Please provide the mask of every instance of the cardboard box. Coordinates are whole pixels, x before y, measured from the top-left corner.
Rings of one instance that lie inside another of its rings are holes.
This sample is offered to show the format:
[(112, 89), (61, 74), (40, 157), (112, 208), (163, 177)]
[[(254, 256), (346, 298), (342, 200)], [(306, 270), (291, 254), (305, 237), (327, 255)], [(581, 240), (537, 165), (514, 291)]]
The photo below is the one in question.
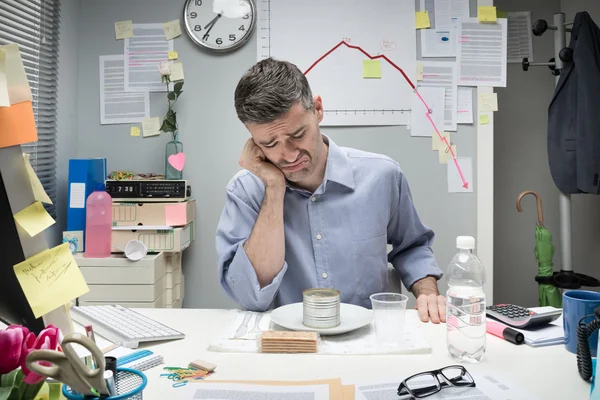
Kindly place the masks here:
[(174, 227), (181, 226), (185, 226), (195, 221), (196, 211), (196, 202), (194, 198), (187, 201), (174, 203), (153, 203), (149, 202), (145, 203), (113, 202), (113, 225), (118, 226), (131, 226), (135, 225), (154, 226), (170, 226)]
[[(112, 254), (111, 257), (103, 258), (87, 258), (80, 254), (75, 254), (74, 258), (88, 285), (150, 285), (154, 284), (167, 275), (166, 270), (167, 264), (165, 254), (161, 252), (162, 253), (148, 254), (138, 261), (132, 261), (128, 259), (122, 254)], [(173, 281), (173, 276), (169, 276), (169, 280)], [(179, 276), (175, 277), (180, 281)]]
[(88, 302), (93, 301), (136, 302), (154, 302), (164, 294), (166, 289), (166, 276), (162, 276), (156, 283), (150, 284), (88, 284), (89, 292), (79, 297), (80, 301), (84, 301)]
[(165, 229), (154, 229), (157, 227), (134, 227), (130, 226), (126, 227), (113, 226), (112, 237), (112, 252), (123, 252), (125, 247), (130, 240), (138, 240), (144, 243), (148, 248), (148, 252), (180, 252), (187, 248), (195, 239), (195, 223), (192, 222), (184, 227)]
[(174, 308), (172, 304), (167, 304), (164, 292), (159, 298), (154, 301), (150, 302), (134, 301), (136, 302), (120, 301), (84, 301), (80, 300), (78, 305), (82, 306), (113, 305), (119, 305), (130, 308)]

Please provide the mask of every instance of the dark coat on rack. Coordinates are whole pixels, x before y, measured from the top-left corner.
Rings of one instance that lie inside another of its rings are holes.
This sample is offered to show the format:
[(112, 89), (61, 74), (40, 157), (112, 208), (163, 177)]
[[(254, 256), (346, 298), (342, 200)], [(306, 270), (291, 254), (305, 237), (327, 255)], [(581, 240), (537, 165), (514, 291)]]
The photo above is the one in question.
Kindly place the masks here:
[(576, 13), (569, 46), (573, 51), (573, 62), (565, 62), (549, 109), (548, 132), (548, 155), (551, 175), (556, 185), (561, 192), (569, 194), (582, 193), (600, 194), (600, 30), (587, 12)]

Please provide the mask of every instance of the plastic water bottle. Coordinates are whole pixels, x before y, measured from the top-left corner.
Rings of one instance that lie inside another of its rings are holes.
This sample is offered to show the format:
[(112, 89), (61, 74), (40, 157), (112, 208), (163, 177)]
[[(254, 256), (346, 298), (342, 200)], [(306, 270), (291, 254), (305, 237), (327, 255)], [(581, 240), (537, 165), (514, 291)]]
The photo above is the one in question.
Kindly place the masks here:
[(90, 258), (103, 258), (111, 256), (112, 220), (112, 198), (105, 190), (105, 185), (102, 183), (96, 185), (95, 191), (90, 194), (86, 201), (86, 216), (85, 245), (84, 256)]
[(474, 253), (475, 239), (469, 236), (458, 236), (456, 243), (458, 251), (450, 262), (446, 275), (449, 288), (446, 295), (447, 309), (447, 347), (450, 354), (455, 360), (475, 363), (481, 361), (484, 355), (486, 347), (486, 332), (485, 309), (486, 305), (484, 289), (485, 277), (485, 271), (481, 262)]

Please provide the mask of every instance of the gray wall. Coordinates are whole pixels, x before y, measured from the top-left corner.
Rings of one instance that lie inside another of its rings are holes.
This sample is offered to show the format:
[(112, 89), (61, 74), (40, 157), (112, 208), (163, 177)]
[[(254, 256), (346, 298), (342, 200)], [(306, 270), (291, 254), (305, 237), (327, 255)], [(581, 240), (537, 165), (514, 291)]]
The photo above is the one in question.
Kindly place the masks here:
[[(184, 93), (177, 105), (181, 131), (180, 138), (188, 157), (184, 177), (190, 181), (197, 200), (197, 239), (184, 254), (184, 273), (186, 277), (185, 307), (228, 307), (234, 305), (219, 287), (214, 244), (214, 234), (224, 202), (224, 189), (229, 179), (238, 169), (239, 156), (248, 133), (236, 117), (233, 105), (233, 92), (239, 78), (256, 60), (256, 37), (234, 54), (218, 56), (200, 51), (185, 34), (174, 41), (186, 74)], [(109, 170), (125, 169), (141, 172), (163, 172), (164, 148), (168, 135), (145, 139), (129, 137), (129, 125), (113, 125), (103, 126), (99, 125), (98, 56), (123, 53), (123, 42), (114, 40), (114, 21), (131, 19), (137, 23), (163, 22), (181, 17), (180, 7), (163, 0), (87, 0), (80, 3), (77, 37), (70, 42), (76, 48), (78, 71), (71, 79), (77, 78), (77, 104), (73, 139), (76, 157), (107, 157)], [(446, 167), (438, 164), (437, 154), (431, 151), (430, 139), (412, 138), (404, 127), (354, 127), (341, 129), (324, 128), (323, 132), (339, 144), (387, 154), (399, 161), (408, 178), (418, 210), (423, 219), (438, 233), (434, 248), (439, 265), (444, 269), (455, 251), (455, 237), (459, 235), (476, 235), (476, 194), (447, 194)], [(460, 131), (452, 136), (460, 155), (472, 157), (475, 166), (475, 129), (471, 126), (461, 126)], [(163, 116), (166, 109), (164, 94), (150, 94), (152, 116)], [(62, 169), (58, 184), (64, 187), (66, 178), (66, 158), (74, 155), (66, 151), (60, 154)], [(443, 282), (439, 287), (444, 294), (447, 286)], [(66, 207), (65, 198), (58, 207)]]

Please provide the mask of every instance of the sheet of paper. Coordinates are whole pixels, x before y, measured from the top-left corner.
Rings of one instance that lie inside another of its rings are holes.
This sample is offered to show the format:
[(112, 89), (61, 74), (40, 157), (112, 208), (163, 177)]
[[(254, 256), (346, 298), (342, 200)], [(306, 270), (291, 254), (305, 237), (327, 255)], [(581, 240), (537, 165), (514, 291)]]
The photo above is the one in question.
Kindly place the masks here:
[(363, 60), (363, 78), (381, 78), (381, 64), (379, 59), (373, 60), (368, 59), (370, 60)]
[[(472, 157), (459, 157), (453, 160), (449, 160), (447, 164), (448, 193), (462, 193), (473, 192), (473, 176)], [(468, 183), (466, 189), (464, 181)]]
[(492, 22), (497, 22), (497, 16), (496, 7), (494, 6), (479, 6), (478, 9), (478, 20), (485, 23)]
[(354, 400), (355, 398), (355, 386), (353, 385), (344, 385), (343, 388), (343, 399), (346, 400)]
[(450, 147), (444, 144), (441, 144), (439, 149), (438, 152), (439, 163), (442, 164), (447, 164), (448, 162), (452, 162), (453, 158), (457, 157), (457, 154), (456, 145), (452, 144)]
[(181, 388), (179, 399), (220, 399), (237, 400), (271, 398), (281, 400), (295, 400), (299, 399), (324, 400), (330, 400), (329, 385), (293, 386), (282, 386), (260, 385), (233, 383), (225, 383), (205, 381), (197, 385), (186, 385)]
[(86, 198), (86, 183), (71, 183), (70, 188), (70, 203), (69, 208), (85, 208)]
[(0, 148), (35, 142), (38, 140), (37, 132), (33, 110), (32, 101), (25, 101), (6, 107), (0, 107)]
[(160, 121), (158, 117), (152, 117), (150, 118), (145, 118), (141, 121), (142, 123), (142, 127), (143, 137), (147, 137), (159, 135), (160, 133)]
[(78, 297), (87, 293), (89, 289), (69, 249), (68, 243), (64, 243), (59, 246), (41, 252), (14, 266), (14, 271), (19, 282), (36, 318), (40, 317)]
[[(411, 113), (411, 120), (410, 124), (411, 136), (426, 137), (430, 137), (435, 133), (435, 129), (432, 123), (432, 120), (440, 133), (444, 130), (445, 100), (445, 89), (441, 87), (419, 87), (418, 92), (422, 98), (415, 94), (412, 98)], [(421, 98), (425, 101), (431, 112), (428, 111)]]
[(40, 201), (36, 201), (36, 202), (15, 214), (14, 217), (17, 223), (32, 237), (36, 236), (47, 228), (55, 223), (55, 220), (49, 215)]
[(495, 23), (479, 23), (475, 17), (459, 21), (458, 47), (457, 52), (458, 76), (458, 85), (465, 86), (483, 86), (506, 87), (507, 40), (507, 19), (500, 19)]
[(423, 29), (430, 28), (431, 24), (430, 23), (430, 19), (428, 11), (424, 10), (426, 11), (417, 11), (416, 14), (415, 19), (415, 23), (416, 29)]
[(187, 224), (187, 204), (182, 203), (180, 204), (173, 204), (165, 206), (165, 214), (166, 224), (170, 226), (182, 226)]
[(487, 114), (480, 114), (479, 117), (479, 124), (482, 125), (488, 125), (489, 123), (489, 115)]
[(444, 120), (443, 129), (449, 131), (457, 131), (457, 84), (456, 63), (452, 62), (424, 61), (423, 64), (423, 80), (418, 84), (419, 88), (424, 87), (440, 87), (445, 89), (445, 95)]
[(23, 153), (25, 164), (29, 179), (30, 184), (36, 201), (40, 201), (47, 204), (53, 204), (46, 192), (30, 162), (30, 154), (26, 153)]
[(454, 22), (456, 20), (470, 17), (469, 10), (470, 5), (469, 0), (434, 0), (435, 22), (435, 27), (438, 29), (451, 29), (455, 26)]
[(140, 135), (140, 128), (136, 126), (134, 126), (130, 128), (130, 136), (137, 137), (141, 136)]
[(178, 19), (176, 20), (170, 21), (163, 24), (163, 28), (166, 40), (171, 40), (181, 35), (181, 31), (180, 20)]
[(133, 93), (124, 91), (124, 80), (125, 76), (124, 59), (123, 55), (99, 56), (100, 86), (100, 124), (113, 124), (140, 123), (143, 118), (149, 117), (150, 113), (150, 108), (149, 93), (145, 92)]
[(517, 63), (521, 64), (523, 58), (528, 58), (530, 62), (533, 62), (533, 54), (531, 12), (527, 11), (523, 12), (511, 12), (507, 13), (508, 48), (507, 63)]
[(117, 40), (133, 37), (133, 33), (132, 20), (126, 20), (128, 21), (123, 21), (115, 22), (115, 36)]
[[(32, 101), (32, 96), (26, 72), (23, 63), (18, 45), (13, 43), (0, 46), (0, 52), (3, 53), (6, 88), (8, 95), (9, 104), (12, 105), (28, 101)], [(5, 102), (6, 98), (1, 101)]]
[(457, 124), (473, 124), (473, 89), (469, 87), (458, 87), (457, 94)]
[[(451, 145), (451, 137), (449, 132), (440, 132), (442, 138), (440, 138), (440, 135), (436, 134), (432, 134), (432, 150), (434, 151), (438, 151), (442, 146), (446, 147), (447, 143)], [(445, 137), (445, 141), (443, 140)]]
[(498, 111), (498, 106), (497, 93), (484, 93), (479, 96), (479, 101), (478, 108), (479, 112), (493, 112)]
[(432, 21), (431, 28), (420, 32), (421, 38), (421, 53), (423, 58), (444, 57), (456, 57), (456, 44), (457, 24), (458, 20), (465, 18), (469, 18), (469, 0), (420, 0), (420, 10), (427, 10)]
[(172, 40), (166, 40), (162, 23), (155, 23), (153, 24), (133, 24), (133, 29), (134, 37), (124, 39), (125, 68), (125, 77), (124, 82), (125, 88), (125, 92), (163, 92), (167, 91), (166, 85), (161, 82), (161, 74), (158, 72), (159, 62), (168, 60), (168, 53), (174, 50)]
[(177, 81), (184, 80), (184, 77), (183, 66), (181, 62), (173, 62), (171, 66), (171, 71), (170, 80), (173, 82)]

